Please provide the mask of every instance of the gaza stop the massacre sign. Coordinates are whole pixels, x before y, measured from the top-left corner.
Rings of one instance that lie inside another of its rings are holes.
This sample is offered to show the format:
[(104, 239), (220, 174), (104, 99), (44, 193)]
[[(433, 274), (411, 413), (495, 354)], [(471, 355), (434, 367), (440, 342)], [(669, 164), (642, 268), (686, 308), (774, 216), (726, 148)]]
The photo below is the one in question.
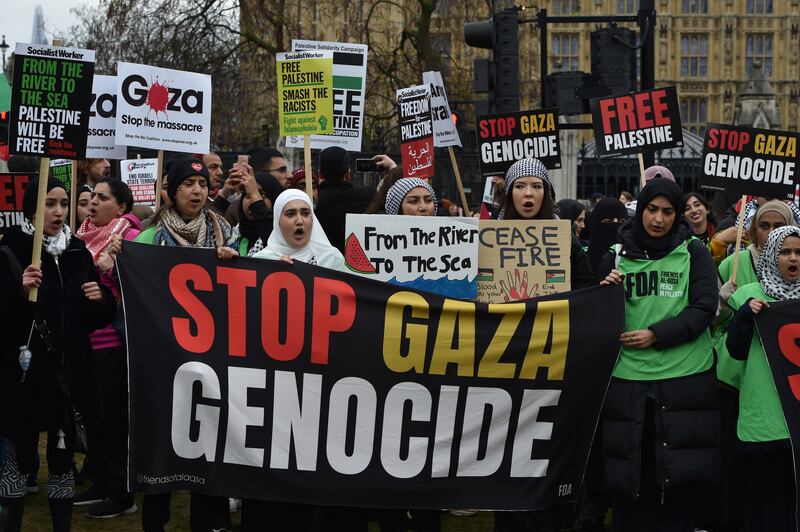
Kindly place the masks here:
[(116, 115), (117, 87), (116, 76), (94, 75), (89, 116), (89, 125), (86, 154), (86, 158), (123, 159), (127, 157), (127, 150), (126, 146), (115, 144), (116, 133), (115, 129)]
[(794, 132), (758, 129), (749, 127), (709, 123), (706, 128), (702, 159), (701, 187), (714, 190), (727, 190), (735, 193), (783, 199), (794, 199), (796, 185), (800, 182), (797, 174), (798, 154), (798, 133)]
[(90, 99), (95, 61), (95, 51), (20, 43), (16, 45), (9, 125), (9, 155), (29, 155), (54, 158), (85, 159), (89, 115)]
[(615, 156), (682, 146), (683, 142), (679, 108), (675, 87), (666, 87), (618, 96), (599, 98), (590, 101), (591, 112), (596, 144), (597, 156)]
[(184, 489), (208, 494), (325, 505), (403, 508), (542, 509), (576, 498), (604, 395), (619, 352), (619, 334), (624, 330), (624, 294), (621, 286), (596, 287), (542, 299), (494, 306), (453, 299), (301, 263), (241, 258), (222, 265), (213, 250), (155, 246), (126, 242), (118, 262), (129, 341), (130, 425), (129, 488), (145, 494)]
[(119, 62), (117, 72), (115, 139), (116, 144), (187, 153), (208, 153), (209, 147), (211, 116), (211, 77), (207, 75), (138, 64)]
[(542, 161), (548, 169), (556, 169), (561, 167), (558, 121), (558, 110), (554, 108), (476, 117), (476, 124), (479, 147), (481, 174), (485, 176), (503, 175), (514, 162), (527, 158), (536, 158)]

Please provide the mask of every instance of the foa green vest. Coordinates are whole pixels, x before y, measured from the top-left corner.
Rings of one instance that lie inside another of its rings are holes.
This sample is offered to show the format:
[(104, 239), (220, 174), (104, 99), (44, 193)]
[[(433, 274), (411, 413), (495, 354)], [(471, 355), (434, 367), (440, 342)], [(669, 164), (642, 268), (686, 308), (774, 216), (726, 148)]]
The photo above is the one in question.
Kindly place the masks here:
[[(626, 293), (626, 331), (646, 329), (654, 324), (676, 316), (689, 305), (689, 284), (691, 257), (686, 240), (666, 256), (656, 260), (627, 258), (619, 255), (621, 244), (615, 247), (618, 260), (617, 268), (624, 274), (623, 283)], [(692, 375), (709, 369), (713, 363), (712, 345), (709, 331), (707, 329), (693, 341), (660, 350), (653, 346), (643, 349), (623, 347), (613, 374), (617, 378), (640, 381), (660, 380)]]

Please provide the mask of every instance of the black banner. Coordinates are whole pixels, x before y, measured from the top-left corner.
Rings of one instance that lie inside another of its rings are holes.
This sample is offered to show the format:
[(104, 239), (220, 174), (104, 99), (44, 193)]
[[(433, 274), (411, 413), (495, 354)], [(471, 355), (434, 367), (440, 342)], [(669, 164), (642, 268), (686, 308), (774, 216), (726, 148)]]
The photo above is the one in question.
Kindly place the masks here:
[(430, 178), (434, 176), (434, 139), (433, 124), (431, 112), (431, 94), (428, 84), (398, 90), (396, 94), (401, 144), (401, 153), (403, 173), (404, 177)]
[(598, 287), (525, 302), (491, 305), (455, 300), (305, 264), (241, 258), (222, 264), (212, 250), (159, 247), (126, 242), (118, 264), (127, 319), (130, 399), (130, 489), (150, 493), (183, 488), (223, 496), (349, 506), (409, 508), (537, 509), (576, 497), (600, 410), (620, 346), (617, 340), (624, 327), (624, 299), (621, 287)]
[(538, 158), (549, 169), (561, 168), (561, 162), (558, 119), (558, 108), (554, 108), (476, 117), (476, 126), (480, 157), (481, 172), (483, 176), (503, 175), (514, 162), (527, 158)]
[[(789, 430), (795, 469), (795, 485), (800, 481), (800, 465), (797, 460), (800, 456), (800, 300), (788, 300), (780, 302), (771, 302), (768, 309), (756, 316), (756, 325), (781, 403), (785, 420)], [(796, 490), (797, 502), (795, 511), (800, 510), (800, 490)]]
[(85, 159), (94, 68), (94, 51), (29, 44), (18, 44), (15, 53), (9, 126), (9, 153), (13, 155), (31, 155), (54, 158)]
[(799, 133), (793, 132), (758, 129), (750, 127), (709, 123), (706, 128), (702, 159), (701, 188), (731, 191), (741, 195), (751, 195), (793, 200), (796, 186), (800, 181), (797, 176), (798, 148)]
[(35, 177), (35, 174), (22, 174), (0, 173), (0, 235), (6, 233), (10, 228), (21, 225), (24, 218), (22, 204), (24, 190), (29, 180)]
[(597, 156), (615, 156), (682, 146), (683, 142), (679, 106), (675, 87), (665, 87), (625, 95), (592, 99), (590, 103), (596, 146)]

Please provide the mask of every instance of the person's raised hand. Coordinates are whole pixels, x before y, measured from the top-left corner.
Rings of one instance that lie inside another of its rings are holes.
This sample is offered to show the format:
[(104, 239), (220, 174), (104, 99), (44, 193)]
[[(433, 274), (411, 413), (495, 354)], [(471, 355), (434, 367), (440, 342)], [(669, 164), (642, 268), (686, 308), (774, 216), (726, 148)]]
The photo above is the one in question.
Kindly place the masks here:
[(218, 259), (222, 261), (231, 261), (234, 257), (238, 257), (239, 255), (237, 251), (231, 248), (225, 246), (221, 246), (216, 249)]
[(41, 268), (30, 264), (24, 271), (22, 277), (22, 288), (27, 295), (32, 288), (37, 288), (41, 285), (43, 276), (42, 273)]
[(769, 306), (768, 302), (762, 300), (756, 299), (751, 299), (747, 302), (753, 314), (757, 316), (761, 312), (765, 309), (770, 307)]
[(616, 269), (612, 269), (610, 273), (606, 276), (604, 280), (600, 282), (600, 285), (621, 284), (622, 280), (622, 273)]

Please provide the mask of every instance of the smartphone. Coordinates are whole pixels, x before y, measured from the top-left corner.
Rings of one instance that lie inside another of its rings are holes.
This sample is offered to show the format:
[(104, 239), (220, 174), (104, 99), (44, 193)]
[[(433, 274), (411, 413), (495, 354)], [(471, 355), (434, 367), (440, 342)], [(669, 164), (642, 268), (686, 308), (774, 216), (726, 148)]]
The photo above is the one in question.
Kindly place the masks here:
[(377, 163), (378, 162), (371, 159), (365, 158), (356, 159), (356, 172), (378, 172)]

